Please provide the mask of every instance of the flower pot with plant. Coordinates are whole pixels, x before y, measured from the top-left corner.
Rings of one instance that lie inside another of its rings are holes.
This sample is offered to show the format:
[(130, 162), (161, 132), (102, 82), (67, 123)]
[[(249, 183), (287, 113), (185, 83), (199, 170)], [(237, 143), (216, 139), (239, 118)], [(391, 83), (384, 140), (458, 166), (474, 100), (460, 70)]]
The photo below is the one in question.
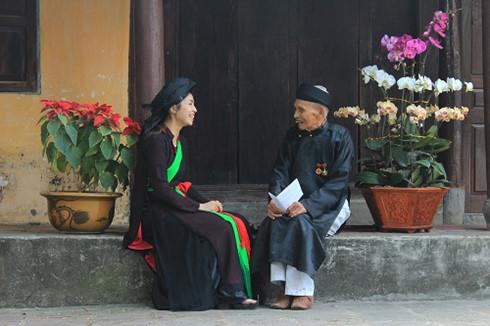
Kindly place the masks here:
[(382, 230), (396, 230), (412, 232), (419, 230), (429, 230), (432, 226), (432, 221), (450, 183), (443, 165), (438, 159), (438, 154), (450, 148), (450, 140), (439, 137), (439, 128), (442, 123), (464, 120), (469, 112), (468, 107), (439, 107), (439, 96), (444, 93), (473, 90), (473, 84), (451, 77), (434, 81), (424, 74), (426, 58), (431, 48), (441, 49), (441, 39), (445, 37), (449, 22), (450, 14), (437, 10), (422, 36), (415, 38), (407, 34), (400, 36), (383, 36), (381, 40), (381, 48), (387, 52), (387, 58), (398, 78), (375, 65), (367, 66), (361, 69), (361, 75), (365, 84), (375, 83), (382, 97), (376, 104), (376, 112), (369, 114), (358, 106), (342, 107), (334, 114), (340, 118), (352, 118), (356, 124), (365, 129), (364, 145), (367, 155), (360, 160), (361, 170), (356, 179), (356, 184), (363, 189), (363, 193), (378, 228)]
[(111, 106), (104, 104), (81, 104), (69, 101), (42, 100), (43, 108), (39, 123), (41, 127), (41, 141), (43, 148), (43, 154), (56, 174), (71, 174), (76, 177), (77, 191), (45, 192), (41, 194), (48, 199), (48, 213), (51, 224), (60, 231), (79, 232), (101, 232), (111, 224), (114, 214), (115, 199), (123, 194), (114, 192), (120, 185), (124, 190), (128, 183), (129, 171), (135, 166), (135, 148), (141, 129), (140, 125), (128, 117), (124, 118), (125, 128), (121, 130), (120, 122), (121, 118), (120, 114), (113, 112)]

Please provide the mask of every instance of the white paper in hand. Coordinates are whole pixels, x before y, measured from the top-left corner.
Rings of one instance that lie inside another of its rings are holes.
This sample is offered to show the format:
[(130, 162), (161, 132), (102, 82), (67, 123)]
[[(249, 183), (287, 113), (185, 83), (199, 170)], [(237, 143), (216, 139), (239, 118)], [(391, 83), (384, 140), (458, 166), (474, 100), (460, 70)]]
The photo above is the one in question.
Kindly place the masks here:
[(300, 185), (298, 179), (296, 179), (288, 185), (280, 194), (276, 196), (270, 193), (268, 193), (270, 197), (272, 202), (277, 206), (282, 213), (285, 213), (288, 207), (293, 203), (297, 201), (302, 197), (303, 193)]

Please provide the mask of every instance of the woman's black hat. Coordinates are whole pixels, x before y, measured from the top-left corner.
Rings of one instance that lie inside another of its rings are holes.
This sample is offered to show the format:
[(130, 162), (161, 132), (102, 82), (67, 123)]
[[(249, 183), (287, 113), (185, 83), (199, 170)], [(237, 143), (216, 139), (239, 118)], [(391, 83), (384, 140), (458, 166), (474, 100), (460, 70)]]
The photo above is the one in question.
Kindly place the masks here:
[(144, 121), (144, 131), (145, 133), (151, 130), (160, 123), (167, 117), (169, 108), (176, 104), (180, 103), (190, 92), (196, 84), (195, 82), (187, 78), (177, 78), (167, 83), (157, 94), (153, 99), (150, 104), (143, 104), (143, 108), (147, 108), (151, 110), (151, 116)]

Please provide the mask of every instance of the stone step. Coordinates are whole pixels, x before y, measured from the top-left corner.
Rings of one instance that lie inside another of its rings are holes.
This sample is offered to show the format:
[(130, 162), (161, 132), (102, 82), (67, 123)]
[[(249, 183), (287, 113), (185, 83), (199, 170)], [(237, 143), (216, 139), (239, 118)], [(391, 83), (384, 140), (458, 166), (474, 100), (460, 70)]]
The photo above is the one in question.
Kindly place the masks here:
[[(221, 186), (197, 186), (199, 190), (209, 198), (220, 200), (223, 204), (225, 209), (233, 212), (242, 213), (248, 219), (250, 223), (257, 225), (262, 221), (266, 214), (266, 206), (268, 201), (267, 194), (267, 185), (223, 185)], [(347, 225), (373, 225), (374, 222), (370, 213), (367, 205), (362, 195), (358, 190), (354, 189), (350, 199), (351, 215), (347, 222)], [(440, 208), (434, 219), (434, 225), (438, 225), (442, 224), (442, 211)], [(478, 222), (482, 221), (478, 219), (473, 219)]]
[[(265, 216), (267, 201), (263, 200), (250, 201), (244, 202), (226, 198), (222, 201), (226, 210), (244, 214), (250, 222), (255, 225), (259, 225), (262, 220)], [(354, 226), (363, 225), (373, 225), (374, 221), (364, 199), (361, 195), (353, 195), (350, 201), (351, 215), (346, 224)], [(485, 219), (482, 213), (465, 213), (463, 223), (465, 225), (485, 225), (486, 223)], [(436, 214), (433, 221), (433, 225), (443, 225), (443, 217), (442, 204)]]
[[(437, 226), (429, 233), (406, 234), (402, 233), (377, 233), (370, 227), (356, 227), (350, 226), (342, 233), (324, 241), (328, 257), (319, 270), (316, 279), (316, 295), (319, 300), (388, 300), (470, 298), (490, 298), (490, 234), (484, 226), (449, 227)], [(121, 248), (123, 228), (111, 228), (105, 234), (85, 235), (59, 233), (48, 225), (30, 226), (18, 226), (0, 225), (0, 307), (39, 307), (149, 302), (152, 275), (139, 254)]]

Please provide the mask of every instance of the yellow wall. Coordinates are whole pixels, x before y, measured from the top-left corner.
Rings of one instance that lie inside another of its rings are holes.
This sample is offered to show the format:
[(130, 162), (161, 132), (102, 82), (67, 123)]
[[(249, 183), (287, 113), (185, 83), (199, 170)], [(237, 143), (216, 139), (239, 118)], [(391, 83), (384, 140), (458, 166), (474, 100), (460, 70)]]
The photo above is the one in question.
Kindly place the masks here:
[(50, 173), (46, 162), (41, 156), (39, 128), (36, 124), (41, 107), (39, 100), (43, 98), (73, 100), (84, 103), (102, 102), (113, 105), (115, 111), (128, 115), (128, 69), (130, 0), (39, 0), (40, 62), (40, 94), (0, 93), (0, 223), (46, 222), (46, 202), (38, 193), (49, 188)]

